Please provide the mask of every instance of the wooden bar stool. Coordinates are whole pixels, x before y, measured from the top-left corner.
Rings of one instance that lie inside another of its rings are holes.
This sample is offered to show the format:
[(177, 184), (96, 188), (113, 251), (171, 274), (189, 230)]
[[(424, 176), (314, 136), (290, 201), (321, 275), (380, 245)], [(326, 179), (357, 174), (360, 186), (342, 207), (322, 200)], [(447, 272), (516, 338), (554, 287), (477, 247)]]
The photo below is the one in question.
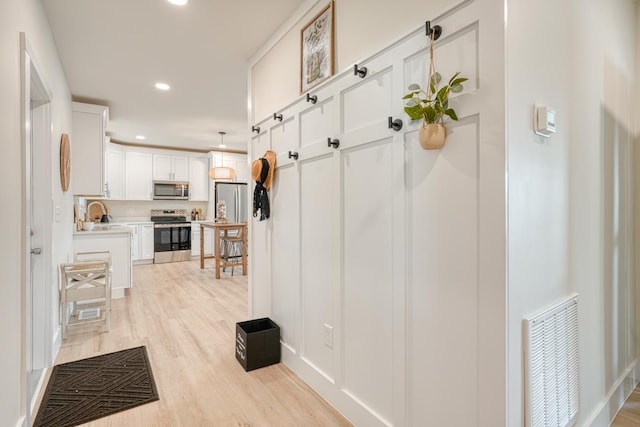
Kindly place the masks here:
[[(62, 338), (66, 339), (70, 329), (86, 329), (98, 327), (103, 328), (105, 332), (110, 330), (111, 288), (111, 258), (110, 253), (87, 253), (83, 254), (76, 254), (76, 259), (90, 258), (86, 260), (60, 265), (61, 286), (62, 332)], [(71, 304), (71, 309), (68, 313), (68, 304)]]
[(231, 266), (231, 275), (233, 275), (235, 265), (240, 265), (242, 262), (242, 258), (244, 247), (244, 232), (245, 228), (239, 228), (234, 234), (230, 234), (228, 229), (224, 233), (220, 238), (221, 242), (221, 254), (223, 270), (224, 272), (227, 266)]

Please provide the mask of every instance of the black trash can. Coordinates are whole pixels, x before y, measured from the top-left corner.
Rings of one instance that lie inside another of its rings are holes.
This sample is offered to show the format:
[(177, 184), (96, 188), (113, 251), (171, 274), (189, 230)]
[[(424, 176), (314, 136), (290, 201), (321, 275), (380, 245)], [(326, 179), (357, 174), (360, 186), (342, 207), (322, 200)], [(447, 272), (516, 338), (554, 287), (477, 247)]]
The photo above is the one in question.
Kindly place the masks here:
[(280, 362), (281, 355), (280, 338), (280, 329), (278, 325), (269, 318), (260, 318), (236, 323), (236, 358), (246, 371), (250, 371), (259, 368)]

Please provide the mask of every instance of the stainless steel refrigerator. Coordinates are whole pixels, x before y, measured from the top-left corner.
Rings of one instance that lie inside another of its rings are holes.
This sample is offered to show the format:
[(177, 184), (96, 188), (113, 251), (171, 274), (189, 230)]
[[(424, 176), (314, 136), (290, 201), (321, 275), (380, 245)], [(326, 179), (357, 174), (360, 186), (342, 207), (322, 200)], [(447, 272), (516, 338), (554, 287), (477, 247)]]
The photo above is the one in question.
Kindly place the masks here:
[(243, 222), (248, 220), (248, 187), (246, 183), (220, 182), (215, 182), (215, 205), (216, 207), (219, 201), (224, 200), (226, 204), (226, 216), (229, 222)]

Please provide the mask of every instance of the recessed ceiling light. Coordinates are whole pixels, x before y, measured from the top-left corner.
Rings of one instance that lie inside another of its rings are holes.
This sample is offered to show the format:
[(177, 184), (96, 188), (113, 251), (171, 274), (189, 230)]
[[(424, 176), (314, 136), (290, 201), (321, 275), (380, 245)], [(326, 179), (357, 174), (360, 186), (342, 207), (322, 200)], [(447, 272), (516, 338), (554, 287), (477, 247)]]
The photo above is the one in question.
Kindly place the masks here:
[(219, 144), (218, 147), (221, 148), (226, 148), (226, 145), (224, 144)]
[(160, 82), (159, 82), (155, 84), (155, 87), (160, 90), (167, 91), (171, 88), (170, 87), (168, 84)]
[(187, 4), (188, 0), (168, 0), (171, 4), (182, 6)]
[(140, 140), (144, 140), (147, 138), (143, 135), (138, 135), (137, 134), (136, 139)]

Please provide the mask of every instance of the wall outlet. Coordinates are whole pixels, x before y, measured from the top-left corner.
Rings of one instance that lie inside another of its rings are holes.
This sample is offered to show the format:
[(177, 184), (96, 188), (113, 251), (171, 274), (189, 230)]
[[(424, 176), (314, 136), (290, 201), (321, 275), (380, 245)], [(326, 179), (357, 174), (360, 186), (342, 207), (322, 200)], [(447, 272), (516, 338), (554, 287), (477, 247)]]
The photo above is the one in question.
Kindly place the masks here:
[(327, 347), (332, 349), (333, 347), (333, 327), (327, 324), (324, 324), (324, 343)]
[(60, 222), (61, 220), (61, 207), (59, 206), (55, 206), (54, 209), (54, 221), (56, 222)]

